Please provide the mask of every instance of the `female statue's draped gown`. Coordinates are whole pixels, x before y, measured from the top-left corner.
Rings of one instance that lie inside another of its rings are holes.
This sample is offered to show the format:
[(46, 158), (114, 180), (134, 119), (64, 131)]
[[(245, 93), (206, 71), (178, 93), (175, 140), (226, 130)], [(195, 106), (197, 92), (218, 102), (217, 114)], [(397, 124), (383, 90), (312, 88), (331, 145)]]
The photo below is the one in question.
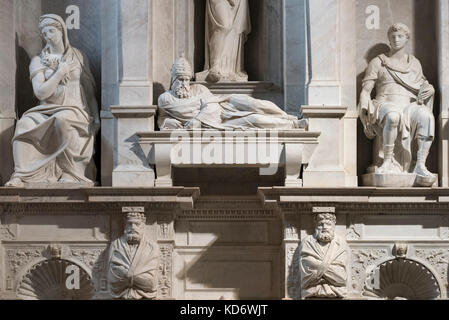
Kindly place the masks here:
[[(17, 123), (13, 143), (13, 150), (15, 166), (15, 171), (11, 179), (17, 178), (26, 183), (56, 183), (64, 174), (70, 177), (71, 182), (77, 182), (92, 183), (95, 177), (95, 166), (92, 158), (94, 151), (94, 143), (98, 120), (97, 103), (95, 97), (94, 80), (89, 68), (87, 58), (78, 50), (70, 46), (67, 36), (67, 30), (63, 20), (55, 15), (46, 15), (41, 18), (51, 18), (57, 20), (64, 28), (63, 36), (66, 49), (62, 59), (66, 62), (72, 62), (74, 67), (67, 78), (59, 84), (55, 92), (38, 106), (27, 111)], [(45, 62), (51, 55), (47, 46), (42, 52), (40, 57), (33, 58), (30, 67), (30, 75), (31, 79), (43, 72), (46, 82), (58, 70)]]

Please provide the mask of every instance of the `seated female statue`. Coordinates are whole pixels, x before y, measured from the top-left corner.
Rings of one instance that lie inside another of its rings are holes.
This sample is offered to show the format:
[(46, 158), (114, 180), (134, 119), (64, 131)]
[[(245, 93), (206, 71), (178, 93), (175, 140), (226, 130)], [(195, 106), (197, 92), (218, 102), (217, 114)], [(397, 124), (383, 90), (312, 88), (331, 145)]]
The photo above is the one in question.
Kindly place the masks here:
[(95, 96), (95, 86), (94, 79), (90, 71), (87, 57), (80, 51), (70, 45), (65, 24), (60, 16), (49, 14), (41, 17), (39, 27), (41, 34), (45, 41), (46, 45), (39, 56), (33, 58), (30, 65), (30, 75), (35, 96), (40, 100), (40, 105), (27, 111), (17, 123), (13, 142), (14, 172), (6, 187), (22, 187), (28, 184), (76, 183), (92, 185), (96, 174), (93, 159), (95, 137), (99, 127), (98, 105)]

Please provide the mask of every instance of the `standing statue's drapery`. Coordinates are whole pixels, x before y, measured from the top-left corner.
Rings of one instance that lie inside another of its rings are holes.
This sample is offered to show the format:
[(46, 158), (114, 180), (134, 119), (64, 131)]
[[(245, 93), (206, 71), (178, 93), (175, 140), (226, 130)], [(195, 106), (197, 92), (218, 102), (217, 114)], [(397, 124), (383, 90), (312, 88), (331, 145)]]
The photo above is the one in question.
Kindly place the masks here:
[(244, 45), (251, 30), (251, 25), (248, 0), (207, 0), (206, 7), (206, 12), (205, 67), (205, 71), (197, 74), (196, 79), (198, 81), (206, 80), (211, 82), (224, 81), (248, 81), (248, 76), (244, 69)]
[(95, 136), (99, 128), (98, 106), (95, 96), (95, 82), (90, 70), (87, 57), (80, 51), (70, 45), (65, 24), (62, 18), (56, 15), (50, 14), (41, 17), (39, 27), (46, 44), (40, 55), (32, 59), (30, 66), (30, 76), (36, 96), (42, 104), (27, 111), (17, 123), (13, 143), (13, 152), (15, 167), (15, 171), (6, 186), (13, 187), (21, 187), (28, 183), (82, 183), (92, 185), (96, 175), (96, 171), (93, 159)]
[[(387, 54), (381, 54), (370, 62), (366, 71), (360, 98), (359, 112), (367, 137), (380, 139), (381, 150), (376, 150), (378, 162), (373, 165), (368, 171), (378, 175), (391, 175), (412, 174), (416, 175), (415, 185), (422, 186), (431, 186), (436, 181), (436, 177), (428, 171), (425, 164), (434, 138), (435, 122), (432, 111), (435, 91), (433, 87), (424, 76), (420, 62), (413, 55), (405, 53), (405, 48), (410, 36), (410, 32), (407, 26), (397, 23), (390, 28), (388, 32), (391, 47), (391, 51)], [(371, 100), (371, 92), (376, 87), (376, 98)]]
[(190, 65), (185, 58), (180, 58), (173, 65), (171, 71), (171, 89), (160, 96), (158, 102), (159, 114), (158, 123), (161, 130), (180, 129), (197, 129), (201, 128), (221, 130), (232, 129), (237, 130), (260, 129), (296, 129), (305, 127), (305, 120), (300, 120), (296, 117), (286, 113), (273, 103), (269, 101), (255, 99), (245, 95), (235, 94), (223, 96), (215, 96), (205, 86), (197, 84), (191, 86), (190, 81), (192, 73)]

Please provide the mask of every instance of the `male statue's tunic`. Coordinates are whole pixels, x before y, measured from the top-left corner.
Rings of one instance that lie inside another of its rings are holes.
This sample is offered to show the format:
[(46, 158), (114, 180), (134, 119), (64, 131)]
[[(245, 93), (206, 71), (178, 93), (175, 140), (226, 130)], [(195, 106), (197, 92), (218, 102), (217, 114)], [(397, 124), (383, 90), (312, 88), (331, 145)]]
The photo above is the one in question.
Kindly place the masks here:
[(118, 299), (152, 299), (156, 298), (157, 292), (158, 251), (156, 244), (149, 241), (143, 236), (139, 244), (133, 245), (128, 244), (127, 237), (128, 236), (124, 235), (113, 242), (110, 249), (110, 266), (108, 278), (111, 288), (110, 288), (113, 298)]
[(300, 268), (302, 292), (302, 298), (340, 298), (345, 297), (347, 292), (346, 287), (347, 274), (346, 270), (347, 260), (347, 247), (345, 242), (336, 236), (330, 243), (325, 246), (320, 245), (313, 235), (309, 235), (303, 241), (300, 248)]
[(365, 74), (363, 82), (376, 80), (376, 98), (370, 105), (371, 111), (368, 113), (372, 115), (365, 129), (367, 136), (373, 139), (376, 135), (382, 138), (382, 133), (383, 123), (386, 115), (391, 112), (397, 112), (401, 115), (400, 120), (394, 158), (404, 171), (409, 171), (412, 160), (412, 143), (417, 137), (427, 138), (433, 141), (435, 128), (434, 118), (432, 113), (433, 103), (433, 97), (426, 102), (418, 101), (418, 95), (422, 87), (429, 85), (423, 74), (420, 62), (412, 55), (408, 55), (408, 60), (406, 65), (393, 64), (389, 58), (385, 55), (381, 54), (370, 62)]

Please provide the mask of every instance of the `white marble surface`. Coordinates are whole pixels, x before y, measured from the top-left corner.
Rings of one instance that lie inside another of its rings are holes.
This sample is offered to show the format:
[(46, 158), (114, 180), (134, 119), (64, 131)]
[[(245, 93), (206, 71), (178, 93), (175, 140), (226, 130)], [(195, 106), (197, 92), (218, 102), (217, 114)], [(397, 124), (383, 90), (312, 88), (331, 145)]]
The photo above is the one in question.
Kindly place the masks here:
[(255, 131), (236, 131), (230, 132), (206, 130), (187, 131), (181, 130), (171, 131), (167, 130), (162, 132), (138, 132), (139, 142), (145, 150), (154, 148), (153, 158), (149, 159), (156, 165), (157, 180), (153, 183), (157, 186), (168, 187), (173, 185), (173, 179), (172, 168), (176, 166), (181, 168), (196, 167), (204, 168), (211, 167), (233, 168), (244, 167), (260, 167), (260, 175), (275, 175), (280, 166), (285, 167), (285, 186), (296, 187), (302, 187), (303, 185), (300, 175), (302, 166), (310, 161), (318, 144), (319, 132), (306, 132), (302, 130), (290, 130), (278, 131), (275, 136), (271, 136), (267, 133), (259, 133)]
[(355, 121), (350, 121), (345, 117), (348, 112), (348, 107), (336, 107), (324, 106), (320, 107), (312, 106), (303, 106), (302, 110), (304, 117), (308, 119), (308, 130), (321, 132), (319, 139), (319, 144), (308, 166), (304, 172), (303, 177), (305, 187), (352, 187), (357, 186), (357, 176), (353, 174), (356, 172), (356, 163), (351, 156), (355, 155), (357, 150), (356, 146), (346, 139), (355, 129), (352, 125)]
[(154, 131), (154, 117), (156, 110), (156, 106), (110, 106), (111, 111), (114, 116), (115, 137), (114, 138), (114, 155), (113, 159), (114, 163), (114, 168), (112, 174), (112, 185), (115, 187), (128, 187), (132, 186), (149, 187), (154, 186), (154, 172), (147, 160), (148, 154), (141, 149), (138, 143), (138, 138), (136, 133), (140, 131)]

